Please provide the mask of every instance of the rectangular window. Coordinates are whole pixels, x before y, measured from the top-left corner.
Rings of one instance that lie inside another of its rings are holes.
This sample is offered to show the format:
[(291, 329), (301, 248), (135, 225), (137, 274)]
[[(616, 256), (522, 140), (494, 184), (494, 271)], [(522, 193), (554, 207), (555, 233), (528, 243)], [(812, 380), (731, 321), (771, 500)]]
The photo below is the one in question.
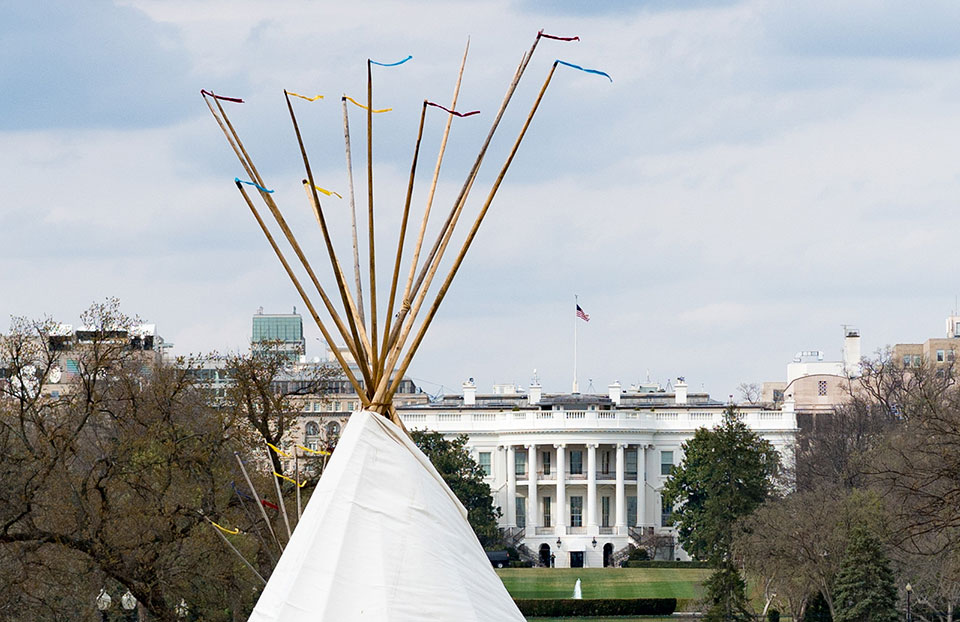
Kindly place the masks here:
[(480, 452), (478, 456), (478, 463), (480, 467), (483, 471), (485, 476), (489, 477), (492, 475), (491, 458), (491, 452)]
[(944, 362), (945, 360), (945, 351), (943, 350), (937, 350), (936, 353), (936, 358), (937, 362)]
[(609, 496), (601, 496), (601, 527), (610, 527), (610, 507), (611, 505)]
[(827, 396), (827, 380), (819, 380), (818, 383), (818, 396)]
[(67, 373), (72, 374), (79, 374), (79, 364), (77, 360), (73, 359), (67, 359), (66, 364), (66, 369)]
[(638, 462), (638, 450), (628, 450), (625, 455), (625, 479), (636, 479)]
[(640, 525), (639, 517), (637, 515), (638, 511), (637, 498), (636, 496), (628, 496), (626, 504), (627, 512), (626, 518), (628, 525)]
[(661, 495), (661, 527), (668, 527), (673, 525), (672, 512), (672, 505)]
[(570, 527), (582, 527), (582, 518), (583, 496), (570, 496)]
[(912, 357), (909, 355), (905, 355), (903, 358), (903, 363), (905, 367), (906, 367), (910, 366)]
[(918, 368), (921, 364), (922, 357), (919, 355), (913, 355), (913, 365)]
[(952, 349), (948, 350), (947, 351), (947, 361), (950, 362), (954, 362), (955, 360), (955, 351)]
[(525, 477), (527, 473), (527, 456), (526, 452), (519, 451), (515, 453), (515, 475), (518, 477)]
[(661, 459), (660, 472), (662, 476), (669, 476), (673, 467), (673, 451), (661, 451), (660, 453)]
[(314, 412), (320, 412), (322, 407), (322, 406), (321, 402), (314, 402), (313, 407)]
[(601, 460), (602, 474), (611, 474), (611, 456), (612, 452), (608, 451), (603, 451), (602, 453)]
[(544, 475), (551, 475), (551, 456), (550, 452), (542, 452), (542, 467)]
[(543, 497), (543, 526), (548, 527), (552, 526), (552, 497)]
[(581, 450), (570, 450), (570, 475), (581, 475), (583, 472), (583, 463), (582, 459), (583, 453)]
[(526, 498), (517, 496), (516, 499), (516, 518), (518, 527), (526, 527)]

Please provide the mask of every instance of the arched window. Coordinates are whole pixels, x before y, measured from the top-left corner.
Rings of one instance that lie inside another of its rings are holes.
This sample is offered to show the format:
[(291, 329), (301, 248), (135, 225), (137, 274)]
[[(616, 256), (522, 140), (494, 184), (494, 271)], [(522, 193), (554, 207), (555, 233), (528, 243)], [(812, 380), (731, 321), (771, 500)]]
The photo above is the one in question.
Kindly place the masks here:
[(319, 425), (315, 422), (312, 421), (307, 423), (305, 428), (306, 432), (306, 436), (310, 437), (311, 436), (317, 436), (319, 433)]
[(328, 438), (333, 437), (339, 436), (340, 432), (340, 427), (339, 423), (335, 422), (331, 422), (327, 424), (326, 429)]

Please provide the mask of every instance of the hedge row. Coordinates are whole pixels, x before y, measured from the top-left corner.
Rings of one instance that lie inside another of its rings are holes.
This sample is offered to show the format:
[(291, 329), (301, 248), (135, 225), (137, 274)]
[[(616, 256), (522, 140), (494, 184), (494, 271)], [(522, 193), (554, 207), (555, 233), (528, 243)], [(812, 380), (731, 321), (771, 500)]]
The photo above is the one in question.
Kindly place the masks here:
[(711, 568), (707, 562), (693, 561), (641, 561), (633, 560), (624, 563), (624, 567), (637, 568)]
[(567, 617), (604, 616), (671, 615), (676, 609), (677, 599), (663, 598), (661, 599), (513, 599), (521, 612), (528, 617)]

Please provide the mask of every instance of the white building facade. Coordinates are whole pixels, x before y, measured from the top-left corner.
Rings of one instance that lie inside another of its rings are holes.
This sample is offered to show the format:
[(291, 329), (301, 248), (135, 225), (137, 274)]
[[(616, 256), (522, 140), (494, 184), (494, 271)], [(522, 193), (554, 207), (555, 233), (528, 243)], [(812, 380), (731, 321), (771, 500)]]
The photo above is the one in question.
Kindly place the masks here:
[[(675, 542), (669, 507), (662, 502), (661, 492), (672, 467), (683, 462), (682, 445), (700, 428), (718, 425), (726, 405), (701, 394), (688, 396), (686, 384), (680, 379), (671, 394), (664, 391), (622, 392), (619, 384), (611, 385), (609, 395), (568, 395), (541, 397), (540, 386), (532, 386), (527, 394), (476, 396), (474, 383), (464, 383), (464, 397), (429, 406), (400, 408), (401, 417), (408, 429), (429, 429), (451, 436), (466, 434), (473, 457), (486, 472), (495, 504), (501, 508), (503, 532), (541, 564), (559, 567), (600, 567), (617, 563), (625, 555), (628, 545), (643, 546), (662, 559), (688, 559)], [(738, 406), (743, 422), (774, 445), (785, 461), (791, 461), (797, 427), (791, 401), (779, 407)]]

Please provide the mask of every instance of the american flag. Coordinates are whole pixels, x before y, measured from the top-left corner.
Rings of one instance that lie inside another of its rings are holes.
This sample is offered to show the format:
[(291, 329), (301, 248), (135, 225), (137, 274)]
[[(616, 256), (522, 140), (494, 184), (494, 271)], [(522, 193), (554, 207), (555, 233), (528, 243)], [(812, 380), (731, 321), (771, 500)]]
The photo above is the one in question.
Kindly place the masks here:
[(584, 321), (589, 322), (590, 318), (589, 315), (584, 312), (581, 307), (577, 303), (576, 308), (576, 316)]

